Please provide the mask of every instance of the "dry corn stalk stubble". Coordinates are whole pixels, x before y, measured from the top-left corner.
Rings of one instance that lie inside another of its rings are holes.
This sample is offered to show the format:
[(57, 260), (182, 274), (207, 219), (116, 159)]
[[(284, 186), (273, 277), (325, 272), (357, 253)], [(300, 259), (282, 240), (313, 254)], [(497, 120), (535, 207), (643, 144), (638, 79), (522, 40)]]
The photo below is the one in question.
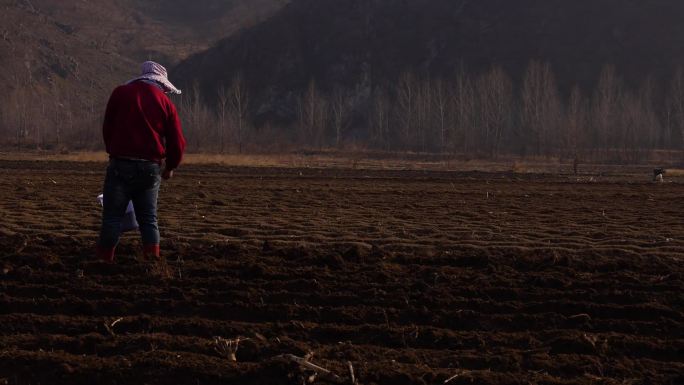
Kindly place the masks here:
[(239, 337), (235, 339), (225, 339), (221, 337), (215, 337), (214, 339), (215, 351), (232, 362), (237, 362), (237, 358), (236, 355), (240, 342), (249, 340), (249, 338), (245, 338)]

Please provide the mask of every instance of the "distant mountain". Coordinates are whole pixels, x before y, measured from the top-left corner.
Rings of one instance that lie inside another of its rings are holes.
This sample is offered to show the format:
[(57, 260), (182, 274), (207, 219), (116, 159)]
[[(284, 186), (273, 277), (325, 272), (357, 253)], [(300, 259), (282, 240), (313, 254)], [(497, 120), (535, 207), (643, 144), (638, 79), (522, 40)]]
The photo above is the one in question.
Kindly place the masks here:
[[(171, 79), (186, 92), (178, 101), (193, 150), (228, 151), (251, 144), (253, 148), (300, 146), (320, 147), (348, 143), (387, 149), (442, 150), (481, 152), (552, 153), (562, 147), (570, 154), (582, 146), (596, 152), (617, 145), (663, 149), (684, 145), (684, 76), (671, 78), (684, 61), (684, 2), (669, 0), (194, 0), (96, 0), (65, 2), (53, 0), (0, 0), (0, 84), (6, 91), (0, 94), (0, 144), (102, 148), (98, 137), (102, 112), (111, 88), (137, 74), (139, 63), (149, 58), (159, 61), (171, 68)], [(473, 76), (467, 103), (451, 98), (449, 111), (440, 104), (454, 88), (454, 83), (436, 82), (448, 90), (435, 94), (436, 80), (452, 79), (458, 71)], [(225, 103), (221, 114), (217, 105), (220, 90), (230, 90), (238, 73), (248, 90), (248, 103)], [(540, 87), (527, 90), (538, 99), (523, 106), (523, 80), (530, 61), (548, 63), (553, 77), (544, 65), (535, 67)], [(606, 92), (598, 102), (592, 96), (605, 66), (614, 65), (616, 77), (608, 70), (602, 79)], [(546, 102), (543, 120), (533, 104)], [(556, 83), (562, 97), (556, 99)], [(569, 95), (576, 84), (580, 91)]]
[(187, 87), (196, 81), (207, 98), (213, 98), (219, 85), (228, 85), (237, 71), (243, 74), (253, 96), (252, 113), (262, 119), (294, 119), (296, 103), (295, 96), (303, 92), (312, 79), (324, 93), (342, 87), (367, 95), (375, 86), (395, 82), (402, 72), (409, 71), (432, 77), (450, 76), (460, 67), (471, 73), (480, 73), (497, 64), (519, 82), (531, 59), (550, 63), (562, 90), (567, 91), (577, 83), (590, 93), (604, 65), (615, 64), (617, 73), (635, 86), (650, 75), (662, 83), (684, 62), (684, 2), (668, 0), (347, 0), (295, 0), (271, 18), (249, 29), (221, 41), (212, 48), (189, 57), (174, 69), (173, 76)]

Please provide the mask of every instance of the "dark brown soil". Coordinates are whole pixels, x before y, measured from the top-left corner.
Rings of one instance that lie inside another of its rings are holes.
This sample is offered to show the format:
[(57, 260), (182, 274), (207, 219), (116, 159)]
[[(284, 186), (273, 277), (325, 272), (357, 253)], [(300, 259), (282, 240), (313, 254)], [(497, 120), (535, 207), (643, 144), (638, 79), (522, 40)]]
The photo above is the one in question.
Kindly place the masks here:
[[(347, 362), (351, 362), (360, 384), (441, 384), (452, 377), (448, 384), (684, 384), (684, 180), (670, 178), (666, 183), (652, 184), (646, 175), (581, 176), (391, 171), (186, 167), (161, 188), (160, 210), (165, 266), (140, 259), (137, 233), (124, 236), (114, 266), (99, 262), (92, 257), (100, 213), (95, 199), (102, 183), (104, 164), (0, 161), (0, 384), (300, 384), (308, 374), (280, 356), (313, 354), (312, 361), (347, 379)], [(214, 336), (250, 338), (241, 344), (234, 364), (214, 351)], [(314, 383), (330, 383), (320, 376)]]

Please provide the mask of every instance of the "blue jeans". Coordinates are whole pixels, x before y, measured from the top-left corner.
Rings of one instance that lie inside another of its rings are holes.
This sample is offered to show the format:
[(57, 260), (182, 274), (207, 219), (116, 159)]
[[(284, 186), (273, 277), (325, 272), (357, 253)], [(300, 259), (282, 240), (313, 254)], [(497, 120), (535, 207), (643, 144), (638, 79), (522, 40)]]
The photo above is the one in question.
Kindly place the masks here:
[(98, 245), (105, 249), (114, 249), (119, 241), (121, 230), (121, 222), (126, 210), (129, 201), (133, 202), (135, 212), (144, 245), (158, 245), (160, 240), (157, 218), (157, 201), (161, 178), (160, 164), (151, 161), (131, 160), (112, 158), (107, 168), (103, 191), (104, 196), (102, 216), (102, 225)]

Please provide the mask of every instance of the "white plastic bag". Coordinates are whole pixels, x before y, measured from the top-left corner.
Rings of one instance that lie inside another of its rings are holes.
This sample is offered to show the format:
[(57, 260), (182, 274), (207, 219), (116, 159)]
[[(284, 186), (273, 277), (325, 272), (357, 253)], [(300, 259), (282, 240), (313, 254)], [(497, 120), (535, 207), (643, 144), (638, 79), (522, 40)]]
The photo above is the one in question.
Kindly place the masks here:
[[(129, 201), (126, 211), (122, 219), (121, 224), (121, 231), (124, 232), (138, 229), (139, 225), (136, 219), (134, 208), (132, 201)], [(97, 199), (101, 206), (103, 205), (104, 197), (101, 193), (97, 198)]]

